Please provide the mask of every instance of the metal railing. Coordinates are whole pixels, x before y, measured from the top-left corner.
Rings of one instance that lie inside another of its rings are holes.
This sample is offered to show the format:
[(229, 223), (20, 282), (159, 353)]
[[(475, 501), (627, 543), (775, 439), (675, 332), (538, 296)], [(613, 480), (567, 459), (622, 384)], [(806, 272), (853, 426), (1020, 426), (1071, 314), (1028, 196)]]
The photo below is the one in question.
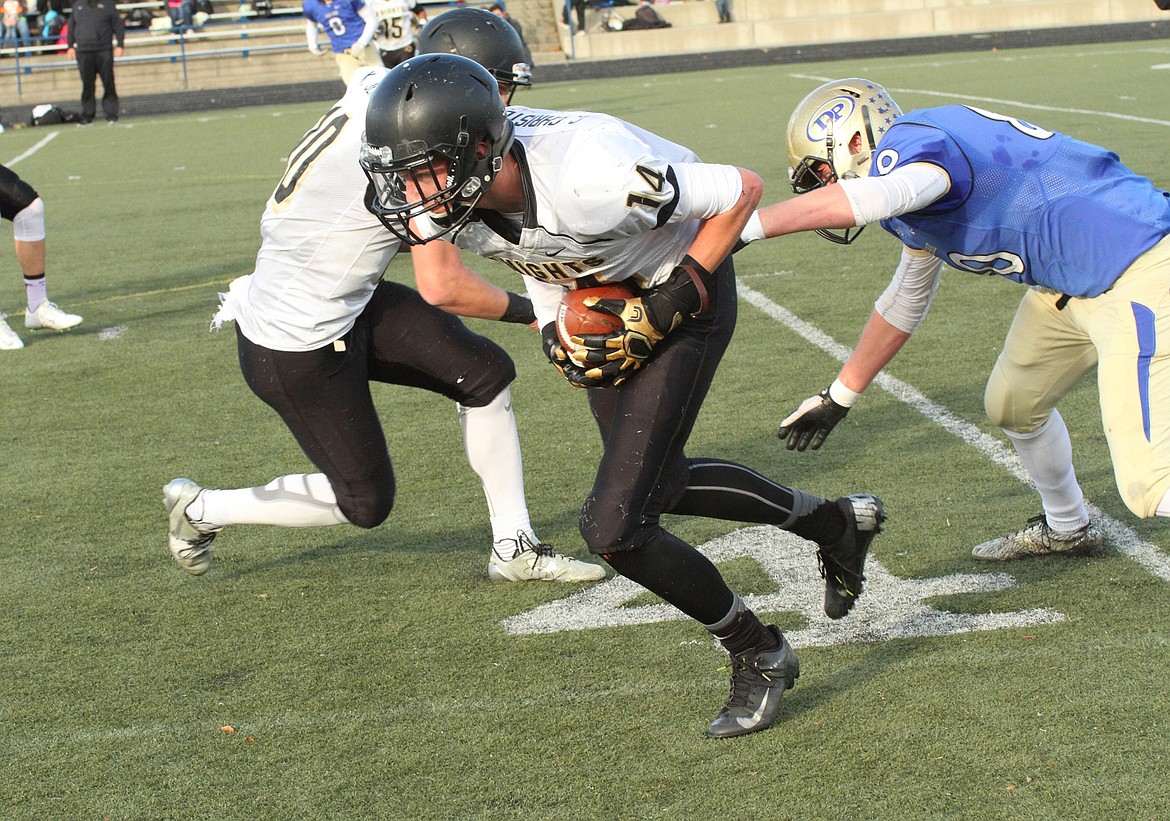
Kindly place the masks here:
[[(126, 53), (117, 60), (118, 65), (165, 63), (181, 65), (183, 88), (188, 84), (188, 63), (194, 60), (233, 57), (246, 58), (259, 53), (293, 52), (305, 49), (303, 20), (299, 8), (278, 8), (262, 16), (249, 12), (226, 12), (210, 15), (200, 28), (172, 27), (163, 2), (118, 4), (122, 13), (134, 8), (162, 9), (163, 16), (154, 19), (166, 21), (167, 26), (126, 30)], [(0, 78), (15, 77), (17, 97), (23, 97), (23, 79), (42, 72), (76, 71), (76, 61), (64, 59), (65, 46), (58, 42), (46, 43), (35, 37), (26, 42), (8, 40), (0, 42)], [(254, 42), (265, 38), (297, 36), (296, 42), (266, 43)]]

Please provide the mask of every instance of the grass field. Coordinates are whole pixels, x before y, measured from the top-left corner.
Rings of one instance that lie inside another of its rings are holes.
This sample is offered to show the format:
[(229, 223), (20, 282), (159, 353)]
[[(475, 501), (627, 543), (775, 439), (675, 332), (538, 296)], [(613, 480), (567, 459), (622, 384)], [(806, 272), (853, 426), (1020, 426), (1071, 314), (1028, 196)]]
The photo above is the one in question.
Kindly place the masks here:
[[(463, 456), (453, 407), (431, 394), (382, 386), (375, 389), (399, 475), (400, 499), (389, 521), (375, 530), (240, 528), (224, 531), (208, 576), (189, 578), (168, 559), (161, 486), (176, 475), (217, 487), (253, 486), (309, 467), (279, 420), (249, 392), (238, 373), (232, 332), (208, 333), (217, 291), (253, 265), (260, 213), (289, 149), (325, 107), (316, 105), (123, 120), (119, 127), (11, 130), (0, 137), (0, 158), (36, 186), (48, 204), (50, 297), (87, 318), (76, 333), (30, 335), (19, 318), (23, 298), (6, 221), (0, 302), (28, 347), (0, 355), (0, 811), (2, 819), (1161, 819), (1170, 809), (1170, 539), (1164, 522), (1135, 520), (1118, 499), (1091, 383), (1063, 403), (1085, 492), (1109, 525), (1114, 555), (1092, 560), (1046, 560), (988, 568), (969, 559), (971, 545), (1022, 525), (1039, 501), (1014, 473), (1003, 436), (983, 419), (981, 390), (1021, 293), (1017, 285), (949, 272), (926, 323), (889, 370), (889, 391), (876, 384), (819, 453), (789, 454), (773, 436), (780, 418), (836, 374), (838, 346), (851, 346), (898, 258), (895, 241), (875, 227), (850, 249), (808, 235), (753, 246), (736, 257), (743, 288), (739, 326), (689, 450), (743, 461), (786, 483), (831, 496), (863, 490), (881, 494), (893, 515), (872, 553), (868, 592), (849, 619), (831, 624), (817, 610), (820, 584), (809, 547), (722, 521), (671, 519), (670, 528), (697, 545), (710, 542), (732, 582), (795, 639), (803, 672), (772, 731), (728, 742), (707, 741), (702, 730), (726, 697), (725, 658), (696, 625), (611, 580), (582, 592), (549, 585), (491, 585), (485, 574), (491, 536), (481, 491)], [(538, 86), (519, 103), (609, 111), (693, 147), (707, 160), (749, 166), (766, 177), (768, 201), (787, 196), (782, 131), (792, 106), (823, 79), (862, 75), (884, 83), (906, 109), (962, 100), (1113, 147), (1131, 167), (1170, 187), (1170, 45), (1145, 43), (748, 69)], [(584, 402), (544, 361), (532, 331), (498, 323), (472, 322), (511, 351), (520, 374), (513, 388), (536, 532), (564, 552), (584, 556), (575, 521), (599, 450)], [(487, 278), (516, 288), (509, 270), (471, 260)], [(388, 275), (410, 282), (408, 262), (397, 260)]]

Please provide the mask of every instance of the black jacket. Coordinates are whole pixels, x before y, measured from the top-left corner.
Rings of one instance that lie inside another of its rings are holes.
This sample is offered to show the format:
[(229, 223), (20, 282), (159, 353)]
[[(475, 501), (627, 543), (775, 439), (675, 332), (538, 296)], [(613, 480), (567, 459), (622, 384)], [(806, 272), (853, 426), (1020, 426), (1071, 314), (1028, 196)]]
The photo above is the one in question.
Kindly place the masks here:
[(100, 51), (112, 48), (112, 40), (116, 38), (118, 47), (123, 46), (125, 34), (123, 21), (116, 8), (114, 0), (73, 0), (72, 13), (68, 28), (68, 47), (80, 51)]

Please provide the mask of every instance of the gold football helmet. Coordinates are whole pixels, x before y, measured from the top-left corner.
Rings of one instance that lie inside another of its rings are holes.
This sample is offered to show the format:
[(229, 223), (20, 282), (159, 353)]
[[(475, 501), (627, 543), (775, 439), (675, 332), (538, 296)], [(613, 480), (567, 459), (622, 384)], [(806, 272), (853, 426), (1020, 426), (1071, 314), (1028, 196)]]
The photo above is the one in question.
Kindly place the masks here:
[[(806, 96), (798, 105), (791, 116), (787, 128), (787, 146), (791, 184), (795, 193), (803, 193), (840, 180), (867, 175), (875, 147), (885, 132), (902, 113), (885, 88), (874, 82), (857, 78), (849, 78), (824, 84)], [(861, 233), (860, 227), (839, 232), (823, 229), (816, 232), (834, 242), (849, 244)]]

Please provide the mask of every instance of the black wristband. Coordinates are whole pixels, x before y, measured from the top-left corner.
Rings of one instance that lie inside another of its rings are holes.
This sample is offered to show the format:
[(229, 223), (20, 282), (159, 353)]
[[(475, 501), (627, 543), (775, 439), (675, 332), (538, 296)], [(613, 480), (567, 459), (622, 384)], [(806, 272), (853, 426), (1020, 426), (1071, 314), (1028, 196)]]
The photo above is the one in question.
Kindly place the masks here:
[(714, 276), (688, 254), (683, 259), (676, 268), (685, 271), (696, 290), (699, 301), (697, 309), (691, 311), (691, 316), (696, 317), (705, 313), (709, 305), (709, 299), (707, 286)]
[(530, 299), (511, 292), (507, 292), (508, 304), (506, 309), (499, 321), (528, 325), (534, 323), (536, 318), (532, 304)]

